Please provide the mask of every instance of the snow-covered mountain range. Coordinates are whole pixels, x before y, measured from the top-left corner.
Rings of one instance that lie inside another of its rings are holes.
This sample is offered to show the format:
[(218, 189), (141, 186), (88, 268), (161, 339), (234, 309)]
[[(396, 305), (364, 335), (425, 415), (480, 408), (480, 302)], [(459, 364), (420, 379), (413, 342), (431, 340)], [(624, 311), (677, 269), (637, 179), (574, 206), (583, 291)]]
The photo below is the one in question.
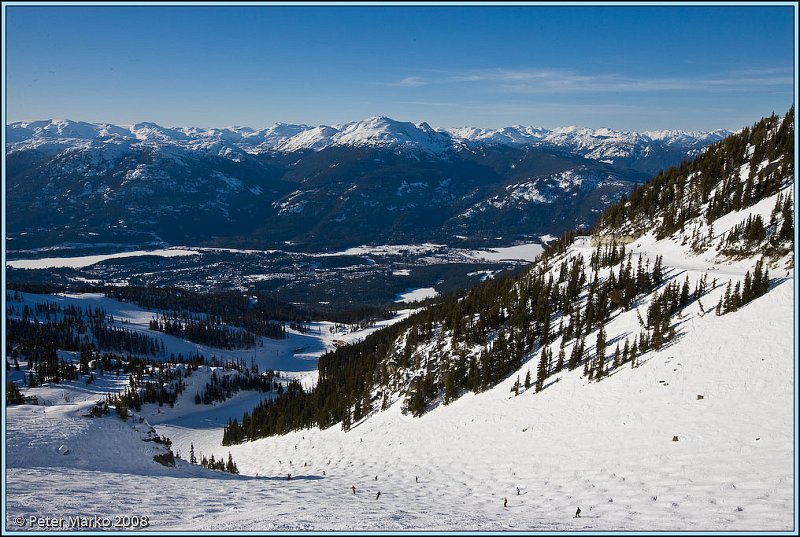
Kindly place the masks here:
[(162, 244), (274, 247), (290, 242), (317, 250), (378, 243), (404, 243), (433, 240), (449, 244), (457, 234), (480, 246), (500, 236), (506, 243), (536, 235), (557, 234), (580, 225), (590, 226), (598, 211), (658, 171), (689, 158), (724, 136), (726, 132), (696, 133), (679, 132), (635, 133), (570, 127), (550, 130), (516, 126), (493, 130), (469, 128), (440, 129), (378, 116), (333, 127), (277, 124), (267, 128), (166, 128), (149, 122), (126, 126), (57, 120), (12, 123), (6, 126), (10, 249), (21, 251), (73, 243)]
[(376, 147), (436, 154), (465, 146), (530, 146), (559, 147), (571, 150), (589, 158), (613, 163), (615, 159), (631, 157), (638, 153), (645, 155), (659, 148), (677, 147), (697, 150), (728, 135), (729, 131), (694, 132), (671, 130), (636, 133), (612, 130), (607, 128), (595, 129), (572, 127), (548, 129), (517, 125), (496, 129), (486, 129), (470, 127), (435, 129), (426, 123), (404, 122), (381, 116), (375, 116), (362, 120), (333, 126), (276, 123), (270, 127), (258, 130), (246, 127), (208, 128), (166, 128), (153, 123), (142, 123), (126, 126), (65, 120), (21, 121), (6, 125), (10, 152), (53, 144), (66, 146), (89, 142), (116, 144), (143, 142), (154, 144), (170, 144), (198, 150), (212, 151), (227, 148), (253, 153), (269, 151), (288, 152), (319, 150), (332, 146), (353, 147)]

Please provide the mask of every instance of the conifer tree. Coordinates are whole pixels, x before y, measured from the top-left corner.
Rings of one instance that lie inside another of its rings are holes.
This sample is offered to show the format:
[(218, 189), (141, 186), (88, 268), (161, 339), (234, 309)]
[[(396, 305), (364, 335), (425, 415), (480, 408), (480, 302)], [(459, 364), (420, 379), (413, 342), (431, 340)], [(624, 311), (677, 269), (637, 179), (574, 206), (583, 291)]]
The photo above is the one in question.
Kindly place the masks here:
[(543, 389), (544, 383), (548, 375), (548, 348), (543, 348), (540, 355), (540, 359), (537, 371), (536, 389), (537, 393)]
[(597, 334), (596, 345), (596, 364), (597, 362), (595, 377), (597, 379), (601, 378), (604, 374), (604, 367), (606, 347), (606, 334), (604, 326), (602, 324)]
[(237, 474), (239, 473), (238, 468), (234, 461), (233, 461), (231, 453), (229, 452), (226, 466), (225, 467), (225, 471), (233, 474)]
[(348, 408), (350, 407), (346, 408), (342, 419), (342, 430), (346, 432), (350, 430), (351, 424), (350, 409)]
[(688, 274), (684, 281), (681, 291), (680, 300), (679, 302), (682, 307), (686, 306), (689, 302), (689, 285)]
[(563, 370), (565, 359), (565, 351), (563, 345), (562, 345), (559, 350), (558, 360), (555, 367), (555, 373), (557, 373)]
[(445, 373), (445, 382), (444, 397), (443, 404), (447, 405), (454, 400), (457, 396), (456, 380), (456, 376), (455, 372), (451, 370)]

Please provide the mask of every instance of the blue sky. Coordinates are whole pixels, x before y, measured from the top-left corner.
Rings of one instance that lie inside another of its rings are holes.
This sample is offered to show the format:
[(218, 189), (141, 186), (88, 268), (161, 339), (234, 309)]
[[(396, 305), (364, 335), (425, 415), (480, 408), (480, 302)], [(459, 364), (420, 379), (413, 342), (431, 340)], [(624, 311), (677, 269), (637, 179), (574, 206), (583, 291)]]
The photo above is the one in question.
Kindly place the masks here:
[(275, 122), (334, 124), (380, 115), (442, 127), (469, 126), (494, 127), (516, 124), (550, 127), (576, 125), (627, 130), (740, 128), (772, 112), (784, 113), (794, 100), (794, 12), (792, 6), (546, 6), (540, 5), (488, 6), (30, 6), (6, 4), (6, 121), (58, 118), (126, 124), (149, 120), (167, 126), (268, 126)]

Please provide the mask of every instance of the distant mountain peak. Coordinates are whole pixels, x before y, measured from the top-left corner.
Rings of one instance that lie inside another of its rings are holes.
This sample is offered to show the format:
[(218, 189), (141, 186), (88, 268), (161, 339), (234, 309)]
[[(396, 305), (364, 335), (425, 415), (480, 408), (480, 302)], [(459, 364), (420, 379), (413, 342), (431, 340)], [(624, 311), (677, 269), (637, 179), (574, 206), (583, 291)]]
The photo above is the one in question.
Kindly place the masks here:
[(147, 121), (125, 126), (60, 119), (15, 122), (7, 125), (6, 131), (10, 151), (53, 143), (63, 145), (69, 140), (81, 140), (85, 143), (96, 140), (185, 146), (195, 150), (220, 150), (220, 144), (227, 146), (227, 150), (255, 153), (269, 151), (281, 152), (320, 151), (330, 146), (369, 147), (438, 155), (467, 146), (559, 146), (589, 158), (607, 161), (652, 152), (653, 146), (698, 148), (723, 138), (731, 132), (722, 129), (706, 132), (667, 130), (636, 132), (617, 131), (607, 127), (596, 129), (577, 126), (569, 126), (550, 129), (519, 125), (490, 129), (474, 127), (434, 128), (424, 121), (417, 123), (397, 120), (383, 115), (375, 115), (361, 120), (333, 126), (322, 125), (314, 126), (277, 122), (266, 128), (259, 129), (237, 126), (220, 128), (166, 127)]

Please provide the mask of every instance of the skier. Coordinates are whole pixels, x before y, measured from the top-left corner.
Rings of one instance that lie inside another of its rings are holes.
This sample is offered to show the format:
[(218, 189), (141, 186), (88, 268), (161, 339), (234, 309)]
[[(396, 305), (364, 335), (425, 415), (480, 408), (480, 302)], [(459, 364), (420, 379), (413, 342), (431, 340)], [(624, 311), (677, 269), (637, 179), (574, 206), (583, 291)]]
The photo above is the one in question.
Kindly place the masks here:
[(291, 473), (288, 473), (287, 476), (287, 480), (291, 480)]
[(376, 474), (375, 478), (376, 482), (378, 480), (378, 476)]
[(415, 482), (418, 483), (418, 477), (415, 476)]
[(517, 495), (520, 495), (520, 488), (518, 487), (516, 487), (517, 493)]
[(574, 517), (572, 518), (580, 518), (580, 516), (581, 510), (579, 506), (576, 511), (576, 513)]
[(376, 495), (376, 500), (379, 499), (381, 493), (380, 492), (379, 490)]
[(354, 485), (351, 487), (354, 495), (356, 494), (356, 489)]
[(504, 497), (504, 508), (508, 507), (507, 506), (508, 501), (507, 498)]

